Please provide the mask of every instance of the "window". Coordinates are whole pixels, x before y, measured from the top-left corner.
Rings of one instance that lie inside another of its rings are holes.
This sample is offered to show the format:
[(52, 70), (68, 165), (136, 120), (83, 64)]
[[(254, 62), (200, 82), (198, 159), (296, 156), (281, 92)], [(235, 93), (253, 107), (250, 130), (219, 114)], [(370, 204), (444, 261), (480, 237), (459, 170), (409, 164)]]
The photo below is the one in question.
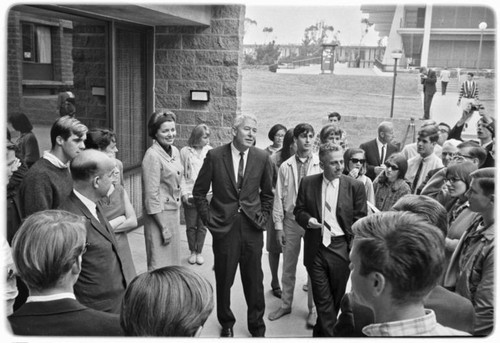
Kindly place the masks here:
[(24, 22), (22, 25), (22, 35), (23, 57), (23, 61), (26, 62), (43, 63), (48, 64), (52, 63), (52, 49), (51, 28), (47, 26)]

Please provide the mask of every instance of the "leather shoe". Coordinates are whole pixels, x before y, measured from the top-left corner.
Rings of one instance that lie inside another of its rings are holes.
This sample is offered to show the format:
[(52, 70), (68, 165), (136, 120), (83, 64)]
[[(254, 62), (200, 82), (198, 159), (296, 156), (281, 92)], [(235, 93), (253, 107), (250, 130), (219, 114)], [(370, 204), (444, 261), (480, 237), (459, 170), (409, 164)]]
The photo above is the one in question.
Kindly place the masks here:
[(304, 284), (302, 288), (304, 290), (302, 291), (308, 292), (309, 289), (308, 284)]
[(222, 328), (220, 335), (220, 337), (234, 337), (233, 329), (231, 328)]
[(306, 322), (308, 327), (314, 327), (316, 323), (317, 319), (317, 315), (316, 311), (312, 311), (308, 314)]
[(291, 308), (282, 308), (280, 307), (279, 309), (269, 314), (268, 319), (272, 321), (276, 320), (282, 317), (283, 316), (291, 313)]
[(282, 294), (282, 290), (280, 288), (276, 288), (272, 290), (273, 295), (276, 297), (281, 299)]

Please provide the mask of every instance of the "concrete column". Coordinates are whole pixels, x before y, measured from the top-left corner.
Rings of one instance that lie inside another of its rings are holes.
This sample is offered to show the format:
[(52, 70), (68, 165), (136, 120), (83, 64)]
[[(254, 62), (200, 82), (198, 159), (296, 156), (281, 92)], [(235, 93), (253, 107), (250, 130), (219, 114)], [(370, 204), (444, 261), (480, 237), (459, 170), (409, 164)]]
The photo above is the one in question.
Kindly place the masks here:
[(391, 55), (393, 50), (402, 49), (403, 45), (401, 35), (396, 31), (400, 28), (402, 20), (404, 19), (404, 5), (398, 4), (396, 7), (393, 18), (389, 35), (387, 42), (387, 46), (384, 55), (382, 63), (386, 66), (391, 66), (391, 70), (394, 63), (394, 61)]
[(421, 55), (421, 61), (420, 65), (428, 67), (427, 66), (429, 54), (430, 36), (431, 32), (432, 10), (433, 9), (432, 5), (427, 5), (426, 8), (425, 17), (424, 28), (423, 43)]

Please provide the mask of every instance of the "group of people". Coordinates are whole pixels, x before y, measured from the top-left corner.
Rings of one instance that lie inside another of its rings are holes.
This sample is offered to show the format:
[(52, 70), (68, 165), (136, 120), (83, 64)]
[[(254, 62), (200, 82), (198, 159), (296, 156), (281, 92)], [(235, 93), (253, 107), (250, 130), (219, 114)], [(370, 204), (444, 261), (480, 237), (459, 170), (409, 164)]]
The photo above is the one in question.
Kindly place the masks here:
[[(9, 210), (8, 244), (12, 246), (14, 267), (9, 280), (17, 280), (18, 297), (9, 321), (15, 335), (96, 335), (197, 336), (214, 307), (212, 285), (192, 269), (181, 267), (180, 208), (184, 208), (190, 265), (203, 264), (202, 250), (207, 230), (212, 234), (217, 318), (221, 326), (220, 337), (233, 337), (236, 318), (231, 308), (231, 289), (239, 267), (247, 308), (247, 328), (252, 337), (264, 337), (266, 332), (262, 257), (266, 230), (272, 293), (282, 301), (279, 307), (269, 312), (268, 319), (274, 322), (292, 311), (298, 259), (303, 248), (303, 263), (307, 271), (308, 313), (305, 323), (313, 329), (313, 337), (354, 336), (484, 336), (492, 333), (494, 313), (494, 120), (483, 111), (477, 126), (478, 140), (462, 141), (461, 132), (469, 114), (465, 113), (453, 128), (427, 119), (419, 129), (417, 142), (401, 147), (394, 143), (394, 125), (387, 120), (379, 124), (376, 137), (356, 147), (348, 147), (346, 131), (341, 128), (341, 115), (336, 111), (328, 115), (329, 122), (317, 133), (309, 123), (301, 123), (292, 128), (276, 123), (267, 134), (272, 143), (266, 150), (256, 148), (257, 118), (247, 113), (234, 117), (230, 142), (214, 148), (209, 145), (210, 129), (204, 123), (193, 128), (187, 147), (176, 148), (176, 115), (170, 111), (151, 114), (147, 129), (153, 143), (145, 153), (142, 166), (144, 232), (148, 271), (137, 277), (126, 234), (137, 227), (137, 217), (123, 184), (123, 165), (116, 158), (116, 137), (110, 130), (89, 129), (74, 117), (61, 116), (51, 128), (52, 149), (20, 173), (26, 163), (15, 155), (17, 146), (8, 142)], [(277, 273), (281, 254), (283, 259), (281, 279)], [(47, 315), (56, 311), (62, 318)]]

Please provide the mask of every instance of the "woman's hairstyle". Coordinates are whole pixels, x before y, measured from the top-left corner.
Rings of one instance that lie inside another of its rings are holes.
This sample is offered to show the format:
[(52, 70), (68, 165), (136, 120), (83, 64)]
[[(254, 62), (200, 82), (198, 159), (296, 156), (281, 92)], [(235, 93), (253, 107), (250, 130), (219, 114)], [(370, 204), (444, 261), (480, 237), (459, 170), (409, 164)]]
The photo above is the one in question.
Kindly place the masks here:
[(285, 161), (286, 160), (292, 155), (290, 151), (290, 149), (294, 142), (294, 129), (292, 128), (287, 130), (284, 137), (283, 144), (281, 151), (281, 161)]
[(61, 278), (70, 270), (77, 259), (85, 250), (86, 230), (84, 221), (81, 217), (66, 211), (58, 210), (47, 210), (34, 213), (25, 220), (13, 238), (12, 246), (13, 258), (19, 275), (29, 289), (39, 291), (55, 287)]
[(270, 130), (268, 133), (268, 136), (269, 140), (274, 141), (275, 135), (281, 130), (287, 131), (287, 129), (284, 125), (280, 124), (275, 124)]
[(23, 113), (19, 112), (11, 113), (8, 117), (8, 122), (10, 122), (15, 130), (20, 132), (23, 133), (27, 133), (33, 131), (33, 127), (28, 117)]
[[(348, 175), (350, 171), (349, 164), (350, 160), (354, 155), (358, 154), (362, 154), (364, 160), (366, 155), (364, 150), (360, 148), (348, 148), (344, 153), (344, 174)], [(360, 170), (359, 171), (359, 175), (364, 175), (366, 172), (366, 160), (361, 166)]]
[(326, 143), (331, 133), (334, 133), (334, 135), (342, 136), (342, 129), (338, 128), (335, 125), (331, 124), (330, 124), (323, 127), (320, 132), (320, 140), (322, 144)]
[(91, 129), (87, 134), (86, 139), (84, 143), (86, 149), (94, 149), (104, 151), (112, 142), (116, 142), (116, 135), (113, 131), (106, 129)]
[(203, 326), (212, 311), (214, 306), (213, 291), (212, 285), (203, 277), (190, 269), (180, 266), (168, 266), (141, 274), (132, 280), (125, 293), (122, 303), (120, 318), (121, 326), (127, 336), (194, 336), (198, 329)]
[(193, 128), (193, 129), (188, 140), (188, 146), (193, 147), (199, 146), (201, 145), (201, 141), (205, 134), (206, 134), (210, 135), (210, 131), (209, 127), (205, 124), (200, 124)]
[(399, 169), (397, 170), (399, 171), (398, 175), (398, 179), (404, 179), (405, 176), (408, 168), (408, 163), (406, 158), (403, 154), (399, 153), (394, 153), (387, 158), (386, 163), (393, 163), (397, 165)]
[(167, 111), (162, 113), (158, 112), (154, 112), (151, 116), (148, 122), (148, 134), (152, 139), (156, 139), (156, 134), (159, 129), (164, 122), (176, 122), (176, 116), (173, 112), (169, 111)]
[(469, 189), (471, 181), (471, 173), (478, 169), (477, 165), (469, 161), (465, 161), (461, 163), (451, 164), (447, 167), (446, 174), (446, 179), (450, 179), (454, 178), (463, 181), (466, 185), (467, 189)]

